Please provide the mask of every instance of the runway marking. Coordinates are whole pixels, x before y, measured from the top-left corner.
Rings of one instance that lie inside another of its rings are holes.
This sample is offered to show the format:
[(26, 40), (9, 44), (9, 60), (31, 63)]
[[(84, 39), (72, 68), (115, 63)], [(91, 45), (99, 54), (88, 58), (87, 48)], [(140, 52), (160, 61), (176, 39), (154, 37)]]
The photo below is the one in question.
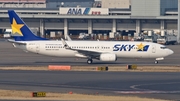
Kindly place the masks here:
[(175, 94), (180, 93), (180, 91), (114, 91), (115, 93), (124, 94)]
[(130, 86), (131, 89), (138, 90), (136, 89), (141, 90), (151, 90), (149, 89), (143, 89), (137, 87), (144, 86), (148, 86), (146, 85), (152, 86), (153, 85), (157, 85), (162, 84), (160, 85), (165, 84), (176, 84), (180, 83), (180, 82), (171, 82), (167, 83), (157, 83), (145, 84), (134, 85)]
[[(8, 81), (0, 81), (0, 85), (4, 84), (7, 85), (11, 85), (22, 86), (20, 87), (25, 86), (34, 86), (49, 87), (53, 87), (68, 88), (80, 89), (84, 89), (99, 90), (106, 90), (112, 91), (116, 90), (113, 88), (109, 88), (97, 87), (83, 86), (70, 85), (66, 84), (58, 84), (44, 83), (38, 83), (24, 82), (10, 81), (12, 82)], [(126, 90), (125, 88), (124, 90)]]
[(180, 82), (170, 82), (168, 83), (156, 83), (146, 84), (142, 84), (130, 86), (131, 89), (133, 89), (133, 91), (114, 91), (115, 93), (124, 94), (175, 94), (180, 93), (180, 91), (163, 91), (155, 90), (145, 89), (137, 88), (141, 86), (145, 86), (150, 85), (148, 86), (152, 85), (165, 84), (176, 84), (180, 83)]

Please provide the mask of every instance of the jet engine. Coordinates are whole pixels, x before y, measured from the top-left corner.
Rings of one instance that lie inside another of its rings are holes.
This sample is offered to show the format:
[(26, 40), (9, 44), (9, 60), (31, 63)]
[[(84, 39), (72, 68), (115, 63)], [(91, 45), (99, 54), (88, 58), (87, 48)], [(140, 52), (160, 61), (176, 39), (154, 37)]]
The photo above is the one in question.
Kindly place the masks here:
[(107, 53), (105, 54), (101, 54), (99, 59), (102, 61), (116, 61), (117, 59), (117, 58), (116, 54)]

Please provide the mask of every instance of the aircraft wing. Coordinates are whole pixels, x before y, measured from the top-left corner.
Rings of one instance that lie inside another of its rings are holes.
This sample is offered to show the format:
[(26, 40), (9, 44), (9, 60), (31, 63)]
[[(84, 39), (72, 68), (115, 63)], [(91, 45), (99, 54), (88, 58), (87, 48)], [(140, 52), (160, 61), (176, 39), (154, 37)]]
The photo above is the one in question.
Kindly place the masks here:
[(88, 56), (94, 58), (95, 58), (100, 56), (101, 52), (98, 52), (85, 50), (73, 49), (74, 50), (81, 54), (86, 55), (84, 56)]
[(12, 39), (8, 39), (8, 43), (9, 42), (21, 45), (25, 45), (27, 44), (23, 42), (19, 42)]
[(94, 51), (85, 50), (77, 49), (73, 49), (69, 46), (68, 45), (61, 37), (61, 40), (65, 48), (71, 50), (77, 51), (77, 52), (86, 56), (88, 56), (94, 58), (101, 56), (99, 55), (103, 53)]

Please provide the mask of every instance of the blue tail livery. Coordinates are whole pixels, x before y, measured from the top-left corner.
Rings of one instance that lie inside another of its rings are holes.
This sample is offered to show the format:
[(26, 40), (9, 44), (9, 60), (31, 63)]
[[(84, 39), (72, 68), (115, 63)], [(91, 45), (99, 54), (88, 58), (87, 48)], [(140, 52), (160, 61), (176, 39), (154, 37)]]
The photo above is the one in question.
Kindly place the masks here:
[(41, 40), (47, 40), (47, 39), (36, 36), (35, 36), (29, 28), (23, 21), (16, 13), (14, 10), (8, 10), (8, 13), (11, 25), (12, 31), (12, 36), (14, 37), (15, 41), (26, 41)]

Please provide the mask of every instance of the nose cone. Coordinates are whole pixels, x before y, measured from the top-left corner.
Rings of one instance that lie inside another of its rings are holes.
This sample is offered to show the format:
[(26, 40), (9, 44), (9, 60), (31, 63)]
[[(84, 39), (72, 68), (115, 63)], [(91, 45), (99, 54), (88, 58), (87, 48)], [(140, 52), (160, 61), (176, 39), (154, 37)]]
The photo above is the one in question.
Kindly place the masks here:
[(171, 49), (169, 49), (168, 54), (171, 55), (174, 53)]

